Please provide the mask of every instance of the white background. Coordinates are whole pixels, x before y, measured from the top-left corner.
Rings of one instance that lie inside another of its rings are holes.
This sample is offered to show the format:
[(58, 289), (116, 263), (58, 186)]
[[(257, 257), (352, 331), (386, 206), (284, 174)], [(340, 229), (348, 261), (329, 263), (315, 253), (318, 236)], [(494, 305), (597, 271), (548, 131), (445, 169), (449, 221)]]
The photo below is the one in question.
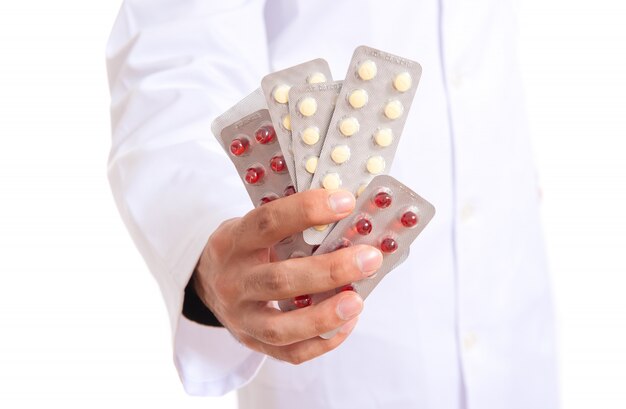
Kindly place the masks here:
[[(108, 99), (103, 49), (120, 1), (0, 1), (0, 408), (44, 406), (62, 402), (66, 408), (169, 404), (179, 408), (203, 407), (232, 408), (234, 396), (221, 399), (188, 398), (183, 392), (171, 361), (169, 326), (159, 292), (130, 240), (113, 205), (105, 175), (109, 140)], [(544, 189), (543, 216), (550, 259), (559, 326), (562, 399), (564, 408), (626, 408), (626, 146), (626, 4), (619, 0), (521, 0), (521, 54), (538, 171)]]

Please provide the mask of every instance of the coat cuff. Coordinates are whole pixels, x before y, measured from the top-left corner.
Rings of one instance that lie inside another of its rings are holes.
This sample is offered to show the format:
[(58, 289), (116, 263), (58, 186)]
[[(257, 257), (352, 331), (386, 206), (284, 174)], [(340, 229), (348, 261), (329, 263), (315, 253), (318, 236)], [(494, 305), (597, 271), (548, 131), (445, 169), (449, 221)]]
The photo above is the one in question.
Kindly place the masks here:
[(186, 392), (191, 395), (200, 396), (220, 396), (242, 387), (254, 378), (267, 356), (254, 351), (240, 344), (226, 329), (201, 325), (182, 316), (180, 319), (175, 338), (174, 359), (179, 376)]

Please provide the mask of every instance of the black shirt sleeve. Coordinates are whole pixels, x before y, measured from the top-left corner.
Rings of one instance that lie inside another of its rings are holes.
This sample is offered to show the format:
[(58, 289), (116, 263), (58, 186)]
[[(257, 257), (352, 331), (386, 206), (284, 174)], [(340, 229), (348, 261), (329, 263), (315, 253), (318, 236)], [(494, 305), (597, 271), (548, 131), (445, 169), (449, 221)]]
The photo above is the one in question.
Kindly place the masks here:
[(185, 294), (182, 314), (188, 319), (200, 324), (215, 327), (223, 327), (223, 326), (208, 307), (204, 304), (197, 294), (194, 287), (193, 279), (190, 279), (185, 289)]

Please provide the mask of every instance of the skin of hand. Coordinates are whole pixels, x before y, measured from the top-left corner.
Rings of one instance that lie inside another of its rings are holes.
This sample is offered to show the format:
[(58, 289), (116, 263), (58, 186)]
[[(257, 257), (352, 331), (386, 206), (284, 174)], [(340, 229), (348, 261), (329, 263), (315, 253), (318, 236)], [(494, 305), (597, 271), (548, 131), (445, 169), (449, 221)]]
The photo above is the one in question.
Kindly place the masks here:
[[(272, 301), (330, 290), (373, 275), (381, 265), (383, 257), (381, 252), (373, 246), (360, 245), (349, 247), (325, 254), (272, 262), (271, 247), (286, 237), (310, 227), (335, 222), (349, 215), (355, 207), (355, 197), (349, 192), (341, 190), (331, 192), (321, 188), (295, 194), (271, 202), (251, 211), (243, 217), (225, 221), (210, 237), (202, 253), (192, 279), (197, 294), (225, 327), (243, 344), (252, 349), (286, 362), (297, 364), (310, 360), (339, 346), (351, 333), (363, 308), (363, 299), (354, 291), (343, 291), (317, 304), (283, 313), (274, 307)], [(341, 328), (337, 335), (327, 340), (318, 336), (337, 328)]]

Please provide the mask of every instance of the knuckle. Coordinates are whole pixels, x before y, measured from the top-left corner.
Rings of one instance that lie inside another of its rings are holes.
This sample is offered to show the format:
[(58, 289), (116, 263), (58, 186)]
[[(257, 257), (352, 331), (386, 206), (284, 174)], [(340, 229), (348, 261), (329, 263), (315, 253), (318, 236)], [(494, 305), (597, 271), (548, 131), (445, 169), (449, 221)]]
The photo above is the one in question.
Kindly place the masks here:
[(249, 212), (247, 215), (238, 220), (238, 221), (235, 225), (231, 226), (232, 230), (232, 235), (237, 238), (242, 236), (243, 235), (247, 234), (246, 231), (249, 230), (250, 224), (250, 220), (251, 216)]
[(291, 286), (290, 276), (287, 270), (282, 263), (276, 263), (276, 264), (270, 271), (270, 272), (264, 275), (263, 289), (272, 293), (283, 293), (291, 291), (292, 284)]
[(234, 222), (232, 219), (222, 223), (210, 236), (207, 242), (206, 250), (211, 259), (217, 261), (223, 260), (230, 252), (233, 248), (233, 244), (232, 235), (228, 233)]
[(319, 218), (320, 207), (316, 203), (315, 201), (311, 200), (305, 200), (300, 204), (301, 217), (305, 223), (310, 224), (314, 224), (318, 222)]
[(254, 220), (256, 229), (260, 235), (266, 235), (276, 230), (279, 224), (278, 218), (273, 206), (261, 206), (255, 210), (256, 212)]
[(274, 345), (278, 344), (281, 338), (281, 337), (278, 331), (273, 327), (266, 327), (261, 330), (260, 329), (259, 338), (262, 342), (269, 344)]
[(204, 256), (201, 261), (208, 260), (212, 263), (223, 263), (225, 260), (226, 253), (225, 249), (227, 248), (225, 241), (224, 235), (219, 234), (215, 231), (209, 238), (205, 247)]
[(318, 316), (313, 317), (312, 324), (313, 327), (316, 334), (322, 334), (332, 329), (329, 326), (331, 323), (326, 316), (316, 315)]
[(344, 284), (349, 267), (351, 265), (351, 261), (346, 253), (350, 252), (339, 252), (342, 254), (333, 253), (329, 259), (328, 264), (328, 277), (330, 281), (333, 285), (339, 285)]
[(253, 337), (262, 342), (269, 345), (281, 345), (284, 339), (283, 332), (279, 330), (279, 326), (273, 324), (272, 320), (266, 320), (265, 324), (254, 331), (253, 332)]

